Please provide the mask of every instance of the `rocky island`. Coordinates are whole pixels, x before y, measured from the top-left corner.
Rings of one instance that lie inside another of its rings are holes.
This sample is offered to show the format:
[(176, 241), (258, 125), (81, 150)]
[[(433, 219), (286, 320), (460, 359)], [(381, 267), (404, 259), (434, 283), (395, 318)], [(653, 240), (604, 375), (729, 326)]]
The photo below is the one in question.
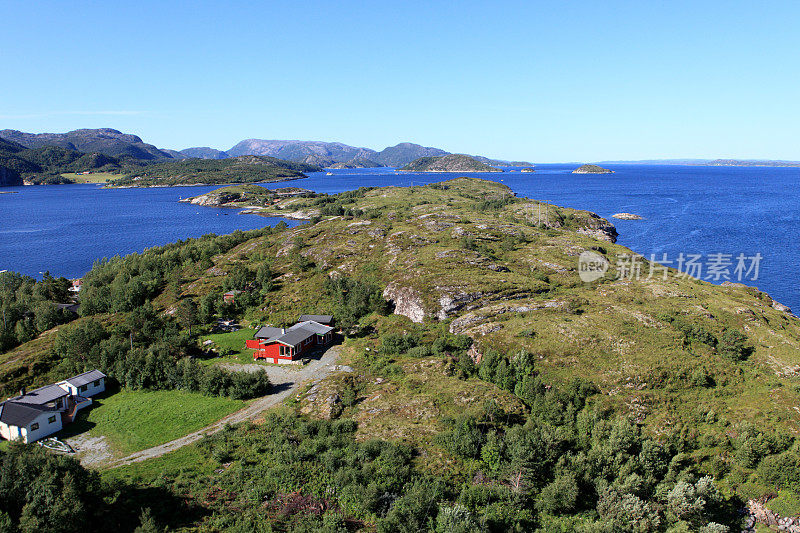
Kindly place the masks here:
[(462, 154), (448, 154), (450, 155), (421, 157), (397, 170), (403, 171), (416, 172), (503, 172), (501, 170), (481, 162), (470, 156)]
[(622, 220), (644, 220), (642, 219), (644, 218), (639, 215), (634, 214), (630, 213), (618, 213), (611, 216), (614, 218)]
[(274, 189), (267, 189), (255, 184), (243, 184), (223, 187), (198, 196), (182, 199), (178, 202), (209, 207), (244, 208), (256, 209), (271, 205), (277, 200), (306, 195), (314, 195), (312, 191), (296, 187), (285, 187)]
[(584, 164), (572, 172), (574, 174), (604, 174), (613, 173), (614, 171), (592, 164)]

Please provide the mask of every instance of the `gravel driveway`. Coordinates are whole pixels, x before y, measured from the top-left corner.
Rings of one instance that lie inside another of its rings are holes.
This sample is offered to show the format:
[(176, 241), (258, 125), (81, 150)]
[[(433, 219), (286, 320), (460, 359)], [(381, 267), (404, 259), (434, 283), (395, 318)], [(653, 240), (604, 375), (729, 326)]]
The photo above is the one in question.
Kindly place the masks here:
[[(200, 440), (203, 436), (220, 431), (227, 424), (233, 424), (257, 418), (263, 411), (277, 405), (297, 390), (299, 386), (309, 381), (317, 382), (336, 371), (349, 369), (336, 366), (335, 363), (339, 356), (339, 346), (333, 346), (327, 350), (317, 359), (313, 359), (303, 367), (285, 366), (265, 366), (253, 364), (224, 364), (220, 366), (229, 370), (251, 372), (263, 370), (267, 372), (276, 392), (256, 400), (246, 407), (200, 430), (164, 444), (144, 450), (110, 462), (98, 460), (97, 454), (87, 454), (87, 459), (91, 456), (87, 466), (101, 464), (113, 468), (161, 456), (165, 454)], [(84, 463), (83, 456), (80, 461)]]

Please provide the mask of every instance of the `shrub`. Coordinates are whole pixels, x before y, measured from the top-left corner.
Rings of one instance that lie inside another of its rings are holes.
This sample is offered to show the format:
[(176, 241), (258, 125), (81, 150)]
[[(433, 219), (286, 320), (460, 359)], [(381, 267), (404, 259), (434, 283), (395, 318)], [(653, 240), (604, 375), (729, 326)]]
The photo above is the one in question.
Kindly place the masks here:
[(452, 430), (439, 435), (439, 443), (454, 455), (466, 458), (479, 458), (482, 445), (484, 441), (484, 436), (477, 426), (475, 419), (470, 417), (466, 417), (454, 422)]
[(418, 345), (420, 346), (415, 346), (411, 348), (407, 351), (407, 355), (414, 357), (418, 357), (420, 358), (424, 357), (428, 357), (432, 355), (432, 351), (430, 346), (424, 345)]
[(574, 513), (579, 495), (579, 490), (577, 482), (573, 474), (563, 474), (556, 477), (554, 481), (546, 486), (540, 494), (537, 500), (536, 505), (539, 510), (554, 515), (569, 513)]
[(747, 359), (751, 354), (753, 349), (745, 345), (747, 338), (744, 334), (737, 330), (729, 329), (722, 334), (719, 343), (719, 352), (725, 357), (734, 361), (741, 361)]

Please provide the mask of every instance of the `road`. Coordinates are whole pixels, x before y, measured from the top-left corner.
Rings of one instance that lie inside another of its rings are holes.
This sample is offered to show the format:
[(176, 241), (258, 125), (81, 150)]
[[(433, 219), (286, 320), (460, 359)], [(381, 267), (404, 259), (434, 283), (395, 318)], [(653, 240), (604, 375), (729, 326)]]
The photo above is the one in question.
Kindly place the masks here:
[(161, 445), (140, 451), (110, 462), (100, 461), (95, 457), (90, 461), (92, 465), (103, 466), (113, 468), (158, 457), (198, 441), (206, 435), (215, 433), (223, 429), (226, 424), (234, 424), (257, 418), (264, 411), (278, 404), (298, 390), (300, 386), (308, 382), (318, 382), (339, 369), (335, 364), (339, 356), (339, 346), (334, 346), (325, 351), (319, 359), (313, 359), (303, 367), (226, 364), (220, 366), (229, 370), (250, 372), (261, 370), (267, 371), (271, 382), (277, 391), (269, 395), (256, 400), (246, 407), (200, 430)]

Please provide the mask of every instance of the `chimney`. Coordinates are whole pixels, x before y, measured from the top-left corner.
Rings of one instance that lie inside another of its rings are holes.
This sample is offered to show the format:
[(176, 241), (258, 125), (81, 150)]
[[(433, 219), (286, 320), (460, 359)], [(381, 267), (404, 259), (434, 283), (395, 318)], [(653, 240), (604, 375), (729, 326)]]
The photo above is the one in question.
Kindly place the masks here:
[(281, 330), (283, 335), (284, 334), (286, 333), (286, 329), (282, 327)]
[(24, 387), (23, 386), (20, 390), (20, 396), (24, 396), (26, 393), (26, 388)]

